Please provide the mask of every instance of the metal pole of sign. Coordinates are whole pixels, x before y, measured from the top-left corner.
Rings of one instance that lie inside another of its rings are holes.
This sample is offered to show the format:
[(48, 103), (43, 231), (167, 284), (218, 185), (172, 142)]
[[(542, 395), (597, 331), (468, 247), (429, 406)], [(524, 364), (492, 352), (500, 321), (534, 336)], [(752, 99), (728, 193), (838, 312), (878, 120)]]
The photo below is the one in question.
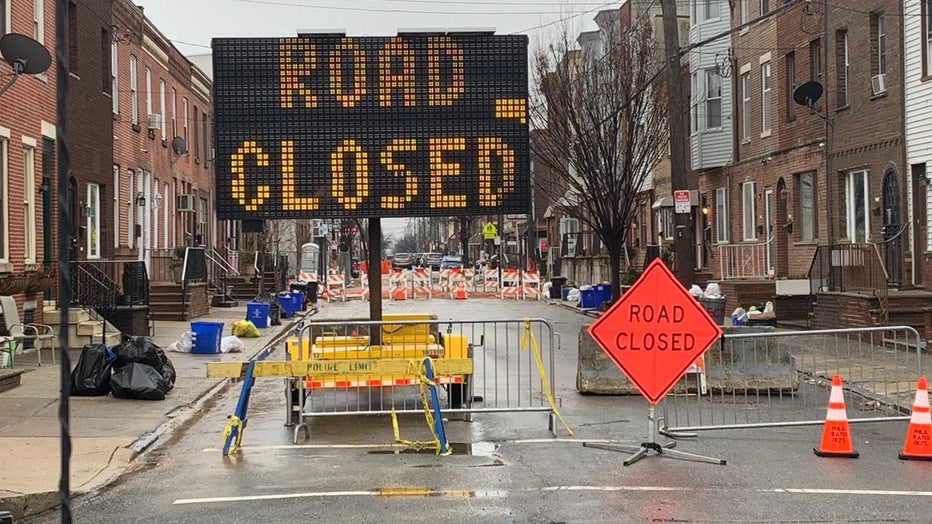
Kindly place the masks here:
[(630, 457), (623, 462), (623, 466), (628, 466), (647, 456), (651, 450), (658, 456), (662, 456), (684, 460), (722, 465), (726, 465), (726, 461), (722, 459), (704, 456), (671, 449), (676, 446), (676, 440), (661, 444), (655, 441), (658, 428), (657, 421), (655, 417), (655, 404), (649, 404), (648, 421), (648, 440), (636, 446), (634, 445), (608, 444), (584, 442), (583, 447), (602, 449), (613, 451), (632, 453)]

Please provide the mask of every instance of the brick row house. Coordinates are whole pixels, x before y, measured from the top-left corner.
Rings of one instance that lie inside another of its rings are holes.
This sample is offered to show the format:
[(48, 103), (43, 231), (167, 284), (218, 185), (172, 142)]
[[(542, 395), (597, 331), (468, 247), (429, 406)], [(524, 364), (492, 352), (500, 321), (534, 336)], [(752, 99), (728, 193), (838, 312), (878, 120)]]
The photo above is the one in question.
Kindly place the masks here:
[(55, 42), (54, 1), (0, 0), (0, 36), (15, 32), (28, 36), (50, 51), (52, 62), (50, 67), (41, 74), (20, 74), (12, 85), (7, 84), (12, 79), (7, 61), (17, 57), (5, 57), (0, 66), (3, 86), (9, 87), (0, 94), (0, 294), (15, 296), (21, 319), (41, 321), (44, 292), (55, 285), (54, 272), (56, 263), (54, 230), (57, 218), (53, 204), (57, 177), (55, 172), (56, 126), (56, 65), (53, 51)]
[[(69, 160), (66, 204), (74, 221), (70, 231), (58, 231), (56, 146), (55, 3), (51, 0), (0, 0), (0, 35), (13, 32), (31, 36), (50, 52), (54, 63), (44, 74), (22, 75), (0, 98), (0, 284), (0, 294), (15, 296), (25, 320), (42, 320), (43, 301), (57, 298), (57, 287), (46, 268), (57, 269), (58, 259), (73, 261), (74, 305), (95, 307), (101, 304), (87, 302), (90, 290), (112, 302), (118, 296), (139, 299), (129, 295), (131, 287), (148, 302), (149, 282), (172, 279), (169, 266), (175, 246), (204, 246), (208, 251), (225, 247), (236, 223), (216, 224), (211, 187), (213, 180), (211, 79), (184, 57), (146, 17), (142, 8), (127, 0), (71, 0), (64, 15), (68, 74), (65, 126)], [(59, 234), (70, 238), (68, 253), (59, 254), (56, 241)], [(146, 283), (142, 291), (133, 277)], [(135, 263), (137, 270), (123, 270)]]

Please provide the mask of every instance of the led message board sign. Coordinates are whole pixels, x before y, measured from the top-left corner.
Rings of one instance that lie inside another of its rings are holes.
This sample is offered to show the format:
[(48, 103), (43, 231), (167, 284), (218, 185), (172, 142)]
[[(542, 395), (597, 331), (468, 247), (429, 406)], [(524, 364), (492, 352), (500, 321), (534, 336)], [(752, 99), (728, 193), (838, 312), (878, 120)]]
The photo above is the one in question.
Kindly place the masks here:
[(526, 36), (465, 34), (407, 34), (391, 37), (316, 36), (291, 38), (219, 38), (213, 40), (217, 217), (223, 219), (245, 219), (442, 216), (528, 212), (530, 195), (527, 110), (528, 88)]

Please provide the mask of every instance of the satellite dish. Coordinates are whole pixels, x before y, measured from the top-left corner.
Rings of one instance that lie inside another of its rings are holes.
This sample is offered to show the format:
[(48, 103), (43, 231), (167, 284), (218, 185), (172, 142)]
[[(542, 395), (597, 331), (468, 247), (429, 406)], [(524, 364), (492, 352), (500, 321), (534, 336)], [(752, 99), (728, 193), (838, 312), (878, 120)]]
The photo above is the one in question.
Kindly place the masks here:
[(819, 82), (813, 81), (809, 81), (797, 87), (793, 93), (793, 98), (796, 103), (811, 108), (821, 97), (823, 93), (823, 87)]
[(180, 156), (187, 153), (186, 142), (184, 138), (177, 136), (172, 139), (171, 146), (173, 151), (176, 156)]
[(0, 52), (5, 60), (13, 68), (14, 74), (38, 74), (47, 70), (51, 64), (51, 57), (48, 51), (37, 41), (25, 35), (14, 33), (9, 33), (0, 38)]
[(9, 33), (0, 38), (0, 53), (5, 61), (10, 65), (13, 71), (11, 78), (4, 86), (0, 87), (0, 94), (6, 91), (16, 80), (22, 74), (38, 74), (44, 72), (51, 64), (51, 57), (49, 53), (40, 43), (25, 35), (14, 33)]

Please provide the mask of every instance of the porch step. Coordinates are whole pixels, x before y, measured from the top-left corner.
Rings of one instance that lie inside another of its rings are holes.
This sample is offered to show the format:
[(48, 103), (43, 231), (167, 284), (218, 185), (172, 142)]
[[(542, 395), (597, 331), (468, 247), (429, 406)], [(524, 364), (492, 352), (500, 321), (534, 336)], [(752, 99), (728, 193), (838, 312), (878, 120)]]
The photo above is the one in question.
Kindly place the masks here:
[(76, 336), (87, 336), (91, 337), (103, 335), (103, 328), (104, 322), (97, 320), (87, 320), (76, 324)]
[[(90, 316), (89, 312), (80, 307), (70, 307), (68, 310), (68, 324), (78, 324), (90, 320)], [(53, 325), (53, 324), (57, 325), (60, 321), (60, 310), (54, 307), (46, 305), (43, 310), (43, 317), (45, 320), (44, 324)]]
[[(121, 341), (121, 333), (111, 324), (103, 320), (91, 320), (88, 311), (78, 308), (69, 308), (69, 319), (71, 319), (67, 326), (70, 349), (81, 349), (87, 344), (104, 342), (103, 336), (106, 331), (106, 344), (113, 346), (118, 345)], [(43, 312), (45, 324), (50, 325), (57, 333), (61, 327), (60, 320), (61, 310), (45, 308)], [(57, 349), (58, 345), (57, 336), (54, 343)]]

